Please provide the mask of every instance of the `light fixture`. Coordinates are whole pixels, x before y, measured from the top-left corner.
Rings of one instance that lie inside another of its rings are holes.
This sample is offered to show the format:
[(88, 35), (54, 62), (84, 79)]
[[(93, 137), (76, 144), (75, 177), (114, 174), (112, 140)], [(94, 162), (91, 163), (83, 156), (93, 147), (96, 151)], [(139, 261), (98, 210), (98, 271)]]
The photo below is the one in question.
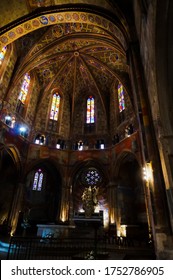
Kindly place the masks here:
[(22, 124), (19, 128), (19, 132), (22, 137), (27, 137), (27, 127), (23, 125)]
[(9, 120), (7, 121), (11, 120), (11, 116), (10, 115), (6, 115), (8, 116), (5, 116), (5, 120)]
[(22, 126), (19, 128), (19, 129), (21, 133), (27, 132), (26, 131), (26, 127)]
[(5, 123), (10, 126), (11, 125), (11, 121), (12, 119), (10, 115), (6, 115), (5, 118)]
[(146, 167), (143, 167), (143, 179), (147, 181), (147, 174)]
[(121, 236), (120, 231), (118, 228), (117, 233), (117, 237), (120, 237)]
[(148, 182), (153, 180), (153, 173), (152, 166), (151, 162), (147, 162), (145, 166), (144, 168), (143, 166), (143, 176), (144, 180)]
[(78, 143), (78, 150), (82, 151), (83, 149), (83, 142), (80, 140)]
[(127, 225), (121, 225), (121, 230), (120, 228), (121, 235), (122, 237), (126, 237), (126, 231)]
[(82, 151), (83, 150), (83, 146), (81, 144), (78, 148), (78, 150)]

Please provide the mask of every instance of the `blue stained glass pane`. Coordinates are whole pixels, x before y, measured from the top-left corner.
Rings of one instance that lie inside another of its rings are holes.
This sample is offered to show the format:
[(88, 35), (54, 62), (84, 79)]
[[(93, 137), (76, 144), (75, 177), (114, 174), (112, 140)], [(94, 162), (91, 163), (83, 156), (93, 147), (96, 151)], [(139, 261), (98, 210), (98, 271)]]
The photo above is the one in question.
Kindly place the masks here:
[(37, 189), (38, 177), (39, 176), (38, 172), (36, 172), (34, 178), (33, 186), (32, 190), (36, 190)]
[(40, 191), (41, 191), (42, 187), (43, 177), (43, 173), (40, 173), (39, 178), (37, 190)]
[(94, 123), (94, 117), (91, 117), (90, 122), (93, 123)]

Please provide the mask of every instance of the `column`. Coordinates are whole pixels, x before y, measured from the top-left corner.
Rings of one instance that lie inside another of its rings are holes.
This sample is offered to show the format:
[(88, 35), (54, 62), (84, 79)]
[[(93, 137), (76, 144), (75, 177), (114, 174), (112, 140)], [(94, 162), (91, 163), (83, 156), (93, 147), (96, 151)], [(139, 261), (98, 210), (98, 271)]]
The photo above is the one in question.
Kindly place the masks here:
[(11, 227), (11, 234), (12, 236), (15, 232), (17, 225), (18, 221), (19, 213), (22, 207), (23, 200), (24, 184), (22, 183), (18, 183), (15, 189), (12, 203), (10, 211), (8, 217), (8, 223)]

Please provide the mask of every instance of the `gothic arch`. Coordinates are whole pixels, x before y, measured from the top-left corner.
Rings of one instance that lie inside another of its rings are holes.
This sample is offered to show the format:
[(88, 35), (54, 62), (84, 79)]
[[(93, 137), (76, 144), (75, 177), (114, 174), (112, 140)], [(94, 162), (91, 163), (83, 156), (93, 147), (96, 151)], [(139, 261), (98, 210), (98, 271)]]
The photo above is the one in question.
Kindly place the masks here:
[[(58, 8), (51, 9), (51, 11), (41, 11), (33, 15), (29, 15), (22, 18), (11, 25), (4, 29), (4, 33), (0, 37), (0, 47), (7, 45), (26, 34), (43, 27), (56, 24), (65, 22), (69, 22), (78, 23), (79, 19), (86, 23), (94, 24), (110, 31), (113, 35), (117, 37), (119, 41), (123, 41), (124, 48), (126, 48), (126, 40), (125, 36), (128, 36), (124, 28), (124, 35), (121, 30), (121, 29), (117, 27), (120, 22), (120, 19), (114, 15), (114, 21), (110, 16), (105, 18), (102, 13), (93, 10), (85, 7), (82, 11), (77, 9), (75, 10), (69, 8), (68, 14), (62, 9)], [(109, 20), (113, 20), (117, 25), (114, 31), (109, 24)], [(106, 23), (102, 24), (103, 18)], [(100, 20), (97, 20), (99, 16)]]
[(36, 167), (34, 166), (37, 166), (43, 163), (47, 166), (51, 166), (55, 168), (56, 168), (57, 171), (61, 177), (62, 179), (64, 175), (64, 172), (60, 166), (57, 161), (51, 158), (52, 159), (38, 159), (33, 162), (31, 162), (27, 165), (26, 170), (24, 176), (26, 177), (29, 172), (34, 168)]
[(4, 59), (0, 68), (0, 80), (2, 81), (4, 73), (5, 73), (5, 70), (8, 65), (10, 58), (11, 55), (14, 49), (14, 45), (13, 43), (7, 46), (7, 51), (6, 51)]
[[(55, 222), (58, 218), (60, 214), (61, 201), (62, 197), (62, 178), (61, 173), (54, 162), (46, 159), (47, 160), (40, 160), (33, 163), (29, 165), (25, 174), (25, 181), (24, 185), (25, 190), (24, 197), (25, 204), (22, 211), (26, 211), (26, 209), (29, 209), (29, 218), (32, 224), (34, 225), (39, 222)], [(43, 174), (43, 180), (40, 192), (33, 189), (34, 175), (40, 169)]]
[(20, 155), (18, 150), (15, 146), (11, 145), (0, 145), (0, 175), (1, 173), (0, 180), (0, 205), (1, 203), (0, 216), (1, 224), (3, 223), (7, 226), (6, 230), (10, 231), (12, 230), (15, 223), (15, 218), (17, 211), (17, 206), (20, 202), (18, 201), (20, 194), (20, 184), (22, 174), (21, 161)]
[(129, 150), (124, 150), (124, 151), (120, 153), (117, 157), (114, 167), (113, 172), (115, 181), (117, 177), (121, 166), (124, 162), (136, 161), (139, 165), (140, 164), (138, 159), (134, 153), (133, 153)]
[(8, 145), (0, 144), (0, 152), (2, 155), (4, 150), (11, 158), (13, 162), (16, 167), (17, 171), (17, 176), (21, 175), (22, 173), (22, 163), (21, 156), (19, 152), (18, 148), (13, 145)]
[(115, 175), (114, 179), (116, 183), (116, 189), (117, 197), (116, 204), (118, 214), (118, 218), (119, 224), (133, 225), (143, 224), (147, 225), (147, 218), (145, 202), (144, 182), (143, 182), (141, 166), (135, 154), (127, 150), (122, 152), (118, 157), (115, 166)]
[[(104, 226), (108, 226), (108, 198), (107, 191), (108, 177), (105, 171), (103, 166), (98, 162), (90, 159), (91, 160), (87, 160), (84, 162), (80, 162), (73, 171), (73, 181), (72, 185), (73, 207), (74, 212), (78, 212), (83, 211), (82, 195), (83, 195), (84, 190), (91, 186), (91, 188), (95, 186), (96, 186), (98, 190), (97, 197), (97, 204), (95, 210), (96, 212), (103, 211), (104, 219)], [(91, 182), (91, 184), (87, 183), (84, 178), (90, 173), (87, 172), (96, 172), (97, 175), (98, 173), (98, 183)]]

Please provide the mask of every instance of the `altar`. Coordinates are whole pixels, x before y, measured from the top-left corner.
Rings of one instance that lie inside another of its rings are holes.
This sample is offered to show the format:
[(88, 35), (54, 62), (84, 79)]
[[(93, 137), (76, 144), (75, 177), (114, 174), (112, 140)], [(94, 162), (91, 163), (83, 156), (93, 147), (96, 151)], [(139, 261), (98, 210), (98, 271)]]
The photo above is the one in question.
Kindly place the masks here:
[(37, 224), (37, 236), (40, 237), (44, 238), (47, 237), (59, 238), (62, 237), (67, 237), (69, 236), (69, 232), (75, 228), (75, 226), (71, 225), (67, 225), (49, 224)]
[(103, 211), (98, 211), (100, 212), (94, 212), (90, 217), (86, 217), (85, 212), (76, 212), (75, 211), (73, 220), (75, 224), (75, 225), (82, 226), (87, 226), (98, 227), (103, 226)]

